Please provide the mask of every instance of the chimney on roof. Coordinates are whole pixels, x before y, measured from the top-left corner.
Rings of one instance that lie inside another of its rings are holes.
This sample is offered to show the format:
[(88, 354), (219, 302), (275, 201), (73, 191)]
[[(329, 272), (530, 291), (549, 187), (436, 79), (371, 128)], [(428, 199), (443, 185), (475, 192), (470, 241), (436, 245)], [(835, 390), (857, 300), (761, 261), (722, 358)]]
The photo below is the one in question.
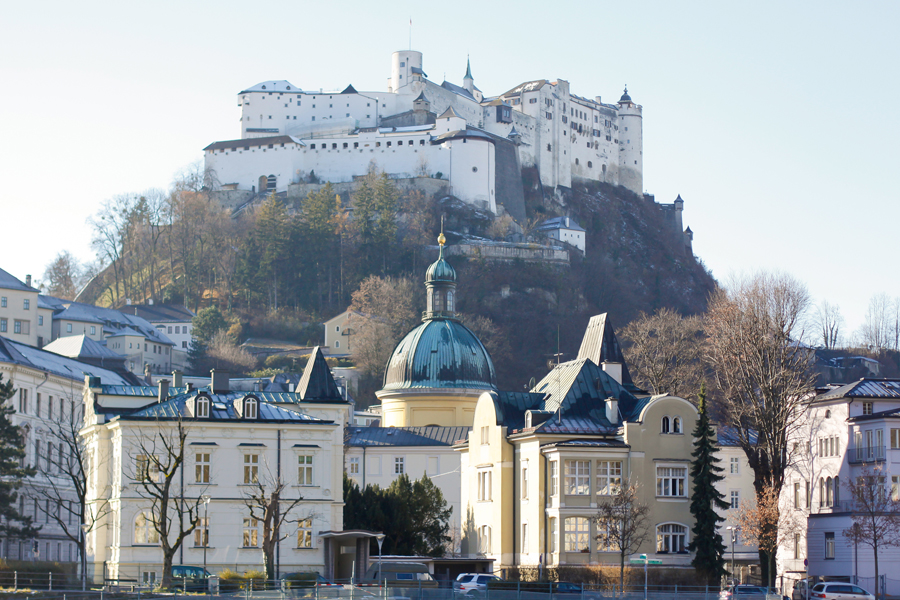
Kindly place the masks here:
[(622, 363), (605, 361), (601, 365), (603, 370), (609, 375), (618, 383), (621, 385), (622, 381)]
[(193, 384), (192, 382), (188, 382), (186, 385), (186, 389), (188, 393), (189, 392), (193, 390)]
[(613, 425), (618, 424), (618, 400), (613, 397), (609, 397), (606, 401), (606, 416), (608, 421)]
[(172, 371), (172, 386), (178, 388), (183, 387), (183, 376), (181, 371), (176, 369)]
[(226, 370), (221, 370), (211, 369), (211, 385), (213, 393), (227, 393), (230, 389), (230, 372)]
[(159, 380), (158, 385), (158, 402), (162, 403), (168, 398), (169, 388), (169, 380), (163, 378)]
[(25, 284), (30, 287), (32, 282), (32, 276), (29, 274), (27, 274), (26, 277)]

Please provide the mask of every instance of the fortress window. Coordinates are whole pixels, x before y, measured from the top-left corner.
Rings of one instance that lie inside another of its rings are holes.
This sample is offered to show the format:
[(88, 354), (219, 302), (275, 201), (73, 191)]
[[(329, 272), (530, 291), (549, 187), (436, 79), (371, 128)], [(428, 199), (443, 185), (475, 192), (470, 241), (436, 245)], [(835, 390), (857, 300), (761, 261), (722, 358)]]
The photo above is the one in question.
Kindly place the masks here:
[(547, 151), (551, 151), (551, 144), (547, 144)]
[(349, 117), (350, 115), (350, 113), (346, 113), (346, 115), (344, 116)]
[(332, 145), (332, 149), (337, 149), (337, 143), (333, 143)]
[(344, 149), (348, 148), (348, 143), (343, 143), (343, 147)]
[(329, 104), (329, 108), (333, 108), (333, 104)]
[(311, 144), (311, 149), (316, 149), (316, 145), (315, 144)]
[(358, 142), (354, 142), (354, 147), (353, 145), (354, 149), (355, 149), (359, 147), (359, 143)]
[(392, 146), (392, 142), (390, 141), (387, 142), (387, 147), (391, 147)]
[(376, 142), (376, 147), (380, 147), (381, 146), (381, 142)]
[(314, 116), (312, 116), (311, 120), (314, 121), (316, 120), (316, 117)]
[(269, 114), (268, 119), (272, 119), (272, 116), (270, 115)]
[(419, 144), (420, 146), (424, 146), (424, 139), (420, 139)]
[(400, 62), (400, 67), (405, 67), (405, 62)]
[(579, 160), (577, 157), (575, 160), (575, 164), (578, 165), (579, 165)]
[(587, 165), (588, 165), (589, 168), (592, 168), (592, 161), (588, 161)]
[(477, 172), (478, 170), (478, 168), (474, 166), (473, 165), (472, 170), (473, 172)]

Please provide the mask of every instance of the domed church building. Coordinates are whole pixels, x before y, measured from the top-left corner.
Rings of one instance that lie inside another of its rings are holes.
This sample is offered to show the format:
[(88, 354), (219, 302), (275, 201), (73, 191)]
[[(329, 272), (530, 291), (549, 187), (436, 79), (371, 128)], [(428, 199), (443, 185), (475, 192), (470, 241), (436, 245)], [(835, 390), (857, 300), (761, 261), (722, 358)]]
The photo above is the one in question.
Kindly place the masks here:
[(427, 298), (427, 306), (422, 323), (407, 334), (395, 348), (386, 367), (383, 389), (376, 393), (382, 404), (383, 427), (422, 427), (427, 426), (472, 427), (476, 402), (483, 392), (496, 390), (496, 375), (489, 353), (476, 335), (457, 319), (455, 310), (457, 298), (457, 273), (444, 257), (445, 238), (442, 232), (439, 238), (440, 252), (438, 259), (427, 268), (425, 283)]

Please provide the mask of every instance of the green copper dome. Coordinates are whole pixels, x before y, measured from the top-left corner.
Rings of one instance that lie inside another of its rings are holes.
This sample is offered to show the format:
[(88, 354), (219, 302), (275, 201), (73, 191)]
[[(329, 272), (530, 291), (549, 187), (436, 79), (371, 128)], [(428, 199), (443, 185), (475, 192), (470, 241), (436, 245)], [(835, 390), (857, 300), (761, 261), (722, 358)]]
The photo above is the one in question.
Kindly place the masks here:
[(457, 282), (457, 276), (455, 270), (443, 257), (443, 245), (441, 245), (438, 259), (427, 268), (426, 275), (426, 283), (438, 281), (453, 282)]
[(396, 347), (386, 367), (383, 390), (392, 390), (432, 388), (452, 388), (492, 390), (496, 388), (496, 377), (494, 367), (488, 352), (474, 333), (455, 319), (433, 319), (424, 322), (406, 335)]

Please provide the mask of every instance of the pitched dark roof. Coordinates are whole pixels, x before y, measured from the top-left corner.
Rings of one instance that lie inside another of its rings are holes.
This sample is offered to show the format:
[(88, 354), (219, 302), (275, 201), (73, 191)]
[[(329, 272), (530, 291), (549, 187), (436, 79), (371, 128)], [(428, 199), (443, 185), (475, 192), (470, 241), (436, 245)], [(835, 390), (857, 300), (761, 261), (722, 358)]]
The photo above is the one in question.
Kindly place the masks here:
[(344, 90), (339, 93), (342, 94), (356, 94), (358, 93), (352, 85), (353, 84), (349, 84)]
[(585, 231), (575, 220), (568, 217), (553, 217), (555, 218), (548, 219), (544, 221), (538, 226), (538, 230), (563, 229), (567, 229), (584, 232)]
[(465, 97), (474, 101), (476, 100), (473, 95), (469, 91), (464, 88), (451, 83), (446, 81), (444, 81), (441, 85), (443, 88)]
[(37, 292), (38, 290), (25, 284), (3, 269), (0, 269), (0, 288), (22, 291), (33, 292)]
[(618, 439), (610, 439), (592, 440), (581, 439), (577, 440), (568, 440), (568, 441), (552, 443), (541, 446), (542, 448), (563, 447), (586, 447), (590, 448), (603, 447), (626, 448), (630, 447), (630, 445)]
[(900, 418), (900, 408), (893, 408), (888, 410), (875, 412), (869, 415), (859, 415), (848, 419), (848, 422), (859, 422), (884, 419), (885, 418)]
[(0, 337), (0, 362), (4, 362), (16, 364), (68, 378), (76, 382), (83, 382), (86, 375), (101, 377), (102, 379), (114, 384), (129, 385), (135, 382), (119, 373), (70, 358)]
[(316, 346), (313, 350), (297, 387), (297, 393), (303, 402), (345, 402), (338, 389), (320, 347)]
[(466, 439), (471, 428), (462, 426), (452, 427), (383, 427), (370, 426), (366, 427), (348, 427), (345, 433), (345, 444), (349, 446), (363, 447), (380, 446), (451, 446), (455, 443)]
[(455, 110), (451, 105), (439, 116), (436, 118), (449, 118), (453, 117), (462, 118)]
[(622, 381), (624, 386), (632, 392), (640, 391), (634, 384), (629, 372), (623, 353), (607, 313), (591, 316), (576, 360), (589, 359), (599, 366), (604, 362), (613, 362), (622, 364)]
[(191, 321), (196, 314), (183, 305), (177, 304), (154, 304), (152, 305), (134, 305), (123, 307), (118, 310), (126, 314), (132, 314), (140, 317), (150, 322), (180, 322)]
[(429, 102), (428, 98), (425, 95), (423, 90), (414, 100), (414, 102), (418, 101), (422, 101)]
[(869, 398), (896, 399), (900, 398), (900, 379), (871, 379), (865, 378), (858, 381), (837, 387), (817, 396), (813, 400), (814, 402), (844, 398)]
[(120, 361), (126, 360), (126, 356), (114, 352), (102, 344), (93, 340), (85, 335), (78, 335), (60, 338), (44, 346), (43, 350), (72, 358), (81, 359), (93, 358), (100, 359), (108, 359)]
[[(197, 420), (220, 421), (224, 420), (250, 423), (257, 422), (306, 422), (312, 424), (332, 424), (333, 421), (320, 419), (291, 410), (281, 408), (264, 400), (258, 393), (231, 393), (227, 394), (208, 394), (211, 399), (210, 418)], [(119, 420), (141, 420), (145, 419), (164, 420), (183, 418), (193, 419), (187, 409), (187, 399), (196, 398), (198, 394), (192, 393), (177, 396), (161, 403), (156, 403), (129, 414), (120, 416)], [(259, 398), (257, 419), (244, 419), (236, 412), (233, 401), (248, 396), (253, 396)]]
[(215, 142), (202, 149), (205, 151), (216, 150), (224, 150), (232, 148), (243, 149), (251, 146), (256, 147), (278, 144), (294, 144), (303, 143), (299, 140), (289, 135), (281, 135), (277, 136), (273, 136), (257, 138), (252, 138)]
[(467, 57), (467, 66), (466, 73), (464, 77), (464, 79), (473, 79), (471, 72), (470, 63), (470, 61)]

